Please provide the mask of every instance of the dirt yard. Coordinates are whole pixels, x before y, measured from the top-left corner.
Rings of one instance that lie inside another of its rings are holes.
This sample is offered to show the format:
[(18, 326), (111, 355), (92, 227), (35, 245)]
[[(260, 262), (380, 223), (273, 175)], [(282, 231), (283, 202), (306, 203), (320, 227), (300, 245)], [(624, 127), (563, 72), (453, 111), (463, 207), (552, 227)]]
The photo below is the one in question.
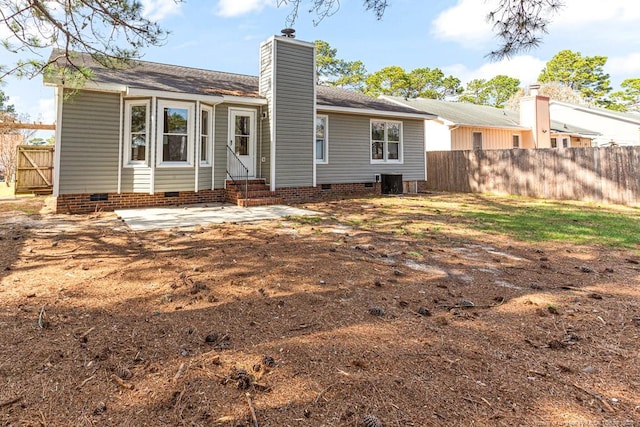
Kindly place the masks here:
[(231, 224), (184, 230), (132, 232), (112, 214), (61, 216), (16, 211), (18, 206), (3, 203), (0, 212), (0, 426), (8, 426), (410, 426), (640, 426), (640, 247), (625, 249), (543, 242), (532, 244), (473, 228), (449, 206), (483, 202), (461, 196), (435, 196), (363, 199), (304, 205), (324, 215), (245, 224)]

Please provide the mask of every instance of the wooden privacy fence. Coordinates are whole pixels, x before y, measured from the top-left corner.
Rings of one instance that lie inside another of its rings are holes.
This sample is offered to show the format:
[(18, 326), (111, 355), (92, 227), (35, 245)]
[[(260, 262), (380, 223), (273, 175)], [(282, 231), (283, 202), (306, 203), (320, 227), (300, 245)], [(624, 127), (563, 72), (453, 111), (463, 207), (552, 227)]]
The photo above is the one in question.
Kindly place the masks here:
[(53, 190), (54, 146), (42, 146), (20, 145), (18, 148), (18, 155), (16, 173), (16, 179), (15, 194), (33, 193), (40, 194), (51, 194)]
[(434, 191), (489, 193), (520, 195), (541, 198), (603, 202), (630, 205), (640, 204), (640, 147), (620, 147), (588, 148), (488, 150), (468, 151), (443, 151), (427, 153), (427, 189)]

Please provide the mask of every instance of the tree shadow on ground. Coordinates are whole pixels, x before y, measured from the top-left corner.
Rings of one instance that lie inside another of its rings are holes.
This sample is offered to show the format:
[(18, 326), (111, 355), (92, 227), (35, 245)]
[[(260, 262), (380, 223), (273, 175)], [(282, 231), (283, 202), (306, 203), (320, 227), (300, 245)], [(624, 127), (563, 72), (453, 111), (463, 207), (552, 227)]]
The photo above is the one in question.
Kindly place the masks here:
[[(329, 218), (313, 224), (301, 224), (292, 219), (249, 225), (227, 225), (190, 231), (170, 230), (135, 234), (116, 222), (96, 219), (88, 227), (68, 228), (62, 233), (30, 230), (35, 251), (31, 259), (18, 261), (9, 279), (19, 278), (20, 287), (2, 294), (2, 341), (0, 372), (6, 386), (0, 394), (0, 403), (21, 398), (4, 408), (3, 423), (43, 423), (51, 425), (210, 425), (221, 418), (220, 425), (251, 425), (247, 391), (261, 425), (361, 425), (364, 415), (374, 415), (388, 425), (538, 425), (542, 422), (634, 420), (640, 383), (629, 379), (629, 366), (639, 366), (632, 319), (640, 313), (635, 272), (623, 260), (597, 259), (590, 253), (567, 253), (556, 247), (533, 248), (510, 241), (487, 241), (472, 235), (446, 235), (441, 231), (425, 232), (420, 238), (393, 230), (376, 232)], [(336, 218), (343, 208), (368, 212), (371, 200), (332, 204)], [(40, 306), (47, 306), (47, 328), (38, 328), (37, 319)], [(588, 258), (592, 274), (574, 268)], [(395, 220), (405, 224), (413, 219), (398, 211)]]

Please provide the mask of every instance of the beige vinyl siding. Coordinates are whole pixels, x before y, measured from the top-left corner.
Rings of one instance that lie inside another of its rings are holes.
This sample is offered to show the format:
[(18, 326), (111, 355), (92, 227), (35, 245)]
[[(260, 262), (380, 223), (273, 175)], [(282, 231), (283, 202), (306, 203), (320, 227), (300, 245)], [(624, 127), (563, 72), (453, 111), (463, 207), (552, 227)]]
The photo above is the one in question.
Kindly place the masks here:
[[(262, 118), (262, 114), (267, 113), (268, 109), (265, 105), (258, 112), (258, 145), (257, 149), (258, 165), (257, 176), (265, 179), (267, 183), (270, 183), (271, 164), (270, 161), (271, 151), (270, 134), (269, 117)], [(261, 162), (263, 158), (265, 161)]]
[(221, 104), (215, 106), (214, 137), (214, 145), (213, 149), (214, 153), (214, 167), (215, 171), (214, 186), (216, 188), (224, 188), (226, 176), (227, 164), (227, 159), (228, 155), (227, 151), (228, 141), (228, 116), (229, 104)]
[(344, 183), (374, 182), (374, 176), (381, 173), (402, 174), (405, 180), (425, 180), (425, 161), (424, 122), (420, 120), (403, 120), (403, 163), (377, 163), (371, 164), (370, 157), (370, 123), (371, 117), (367, 116), (335, 114), (328, 114), (328, 144), (329, 164), (317, 164), (317, 184)]
[(211, 182), (212, 184), (212, 169), (210, 166), (206, 167), (200, 166), (198, 173), (198, 189), (201, 190), (211, 189), (212, 187)]
[(262, 163), (260, 170), (261, 177), (265, 179), (268, 184), (271, 180), (271, 130), (273, 113), (272, 92), (273, 48), (274, 42), (271, 40), (261, 45), (260, 54), (260, 66), (259, 89), (259, 94), (269, 100), (269, 104), (261, 109), (266, 113), (266, 118), (261, 119), (261, 124), (262, 130), (261, 134), (262, 156), (265, 157), (266, 162)]
[(119, 157), (120, 107), (120, 95), (116, 94), (81, 90), (64, 101), (61, 122), (61, 131), (59, 185), (59, 194), (92, 193), (117, 192)]
[(482, 133), (482, 150), (505, 149), (513, 149), (513, 135), (520, 135), (520, 148), (534, 148), (532, 143), (531, 132), (518, 129), (502, 129), (475, 127), (460, 127), (451, 131), (451, 150), (472, 150), (473, 136), (474, 131)]
[(312, 45), (301, 45), (277, 39), (276, 49), (275, 88), (274, 100), (275, 106), (275, 161), (276, 187), (285, 187), (309, 186), (313, 185), (313, 146), (315, 127), (314, 102), (315, 86), (314, 50)]
[(149, 167), (127, 167), (122, 170), (121, 192), (129, 192), (148, 193), (150, 190), (151, 171)]
[(179, 191), (193, 191), (195, 187), (195, 167), (156, 167), (155, 172), (155, 193)]

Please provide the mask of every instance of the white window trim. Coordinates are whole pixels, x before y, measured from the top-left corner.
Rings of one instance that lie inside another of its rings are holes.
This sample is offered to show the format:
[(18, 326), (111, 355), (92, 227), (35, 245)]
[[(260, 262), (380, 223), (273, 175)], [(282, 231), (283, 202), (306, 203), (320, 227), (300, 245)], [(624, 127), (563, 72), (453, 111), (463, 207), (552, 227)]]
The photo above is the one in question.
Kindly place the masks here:
[[(156, 112), (158, 116), (157, 122), (156, 143), (156, 167), (161, 168), (181, 168), (194, 166), (195, 146), (195, 134), (197, 133), (195, 127), (195, 103), (170, 100), (159, 100)], [(183, 108), (188, 110), (187, 133), (187, 161), (162, 161), (163, 151), (163, 132), (164, 118), (159, 115), (166, 108)]]
[[(201, 105), (199, 112), (199, 122), (197, 130), (198, 152), (198, 158), (200, 166), (207, 166), (207, 167), (212, 165), (212, 157), (213, 123), (213, 107), (208, 105)], [(201, 150), (200, 146), (202, 137), (202, 129), (201, 123), (202, 111), (207, 111), (209, 119), (208, 128), (208, 139), (206, 148), (207, 152), (207, 161), (201, 161)]]
[[(369, 154), (370, 164), (403, 164), (404, 162), (403, 154), (404, 140), (403, 134), (404, 128), (402, 121), (382, 119), (370, 119), (369, 132)], [(372, 145), (373, 141), (372, 136), (372, 124), (375, 122), (381, 122), (385, 124), (384, 156), (384, 159), (373, 159)], [(388, 124), (398, 124), (400, 129), (400, 136), (398, 154), (399, 159), (388, 159), (388, 134), (386, 130)]]
[[(150, 151), (151, 128), (150, 124), (151, 116), (151, 105), (150, 100), (125, 100), (124, 129), (124, 148), (123, 152), (124, 156), (123, 167), (129, 168), (142, 167), (147, 167), (149, 163)], [(135, 106), (146, 106), (146, 121), (145, 125), (146, 133), (146, 144), (145, 151), (146, 159), (143, 161), (135, 160), (131, 160), (131, 109)]]
[[(315, 118), (324, 118), (325, 122), (324, 148), (323, 153), (324, 151), (324, 159), (315, 159), (316, 164), (328, 164), (329, 162), (329, 119), (328, 115), (321, 114), (317, 114)], [(316, 141), (317, 135), (314, 139), (314, 146)], [(314, 154), (315, 150), (314, 148)], [(315, 158), (315, 153), (314, 157)]]

